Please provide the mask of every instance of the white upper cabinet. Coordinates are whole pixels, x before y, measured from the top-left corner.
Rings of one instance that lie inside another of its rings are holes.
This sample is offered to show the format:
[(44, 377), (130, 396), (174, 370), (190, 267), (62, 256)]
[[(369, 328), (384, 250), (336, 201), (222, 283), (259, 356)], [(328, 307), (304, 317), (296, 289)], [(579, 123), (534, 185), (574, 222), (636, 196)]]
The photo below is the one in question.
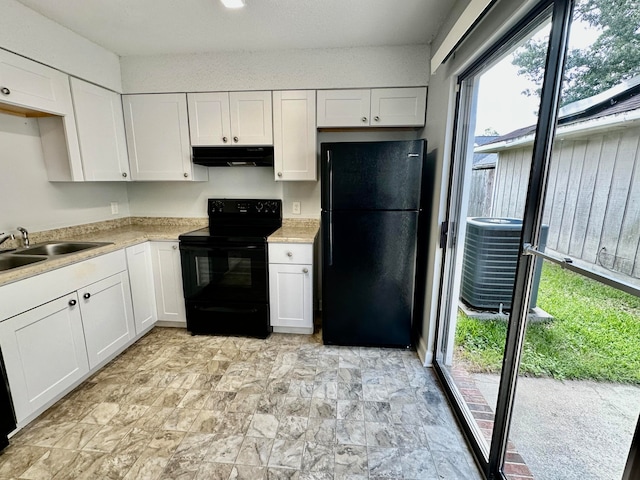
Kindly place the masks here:
[(369, 125), (370, 103), (370, 90), (366, 89), (358, 89), (356, 90), (319, 90), (317, 93), (317, 123), (318, 127), (332, 126), (355, 127)]
[(0, 50), (0, 102), (14, 106), (32, 110), (50, 113), (58, 115), (65, 115), (71, 113), (72, 109), (68, 81), (68, 76), (58, 71), (14, 54)]
[(208, 177), (207, 169), (192, 164), (188, 125), (186, 94), (144, 94), (140, 95), (122, 95), (124, 111), (126, 136), (132, 180), (180, 180), (184, 181), (199, 180), (205, 181)]
[(229, 107), (229, 94), (226, 92), (218, 92), (214, 93), (191, 93), (187, 94), (188, 103), (189, 125), (191, 140), (191, 144), (195, 146), (218, 146), (231, 144), (231, 131)]
[(397, 88), (371, 89), (371, 120), (370, 124), (373, 126), (424, 126), (425, 122), (426, 100), (426, 88)]
[(317, 181), (316, 150), (317, 137), (316, 122), (316, 110), (315, 91), (273, 91), (273, 102), (274, 152), (275, 180)]
[(130, 179), (130, 175), (125, 136), (123, 112), (120, 95), (110, 91), (75, 78), (71, 78), (71, 87), (79, 142), (85, 181), (126, 181)]
[(272, 114), (271, 91), (258, 91), (254, 92), (229, 92), (231, 129), (233, 144), (242, 145), (270, 145), (273, 143), (272, 124)]
[(318, 111), (317, 116), (317, 127), (413, 127), (424, 126), (425, 120), (426, 98), (426, 87), (416, 88), (395, 88), (344, 90), (320, 90), (317, 94)]
[(84, 179), (68, 76), (58, 71), (14, 54), (0, 50), (0, 110), (15, 112), (29, 116), (38, 117), (38, 121), (48, 179), (52, 181), (83, 181)]
[(189, 125), (192, 146), (223, 146), (272, 145), (273, 139), (271, 92), (267, 91), (255, 92), (233, 92), (191, 93), (187, 95), (189, 110)]

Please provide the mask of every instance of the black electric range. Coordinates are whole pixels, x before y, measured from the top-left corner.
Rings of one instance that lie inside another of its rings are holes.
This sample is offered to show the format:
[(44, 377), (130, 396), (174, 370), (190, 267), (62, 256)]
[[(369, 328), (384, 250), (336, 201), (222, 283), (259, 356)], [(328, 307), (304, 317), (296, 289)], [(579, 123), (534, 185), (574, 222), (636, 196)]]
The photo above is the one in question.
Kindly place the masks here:
[(210, 334), (241, 335), (265, 338), (270, 334), (268, 278), (267, 237), (281, 227), (281, 200), (265, 199), (208, 199), (209, 226), (179, 236), (185, 301), (188, 330), (193, 334)]

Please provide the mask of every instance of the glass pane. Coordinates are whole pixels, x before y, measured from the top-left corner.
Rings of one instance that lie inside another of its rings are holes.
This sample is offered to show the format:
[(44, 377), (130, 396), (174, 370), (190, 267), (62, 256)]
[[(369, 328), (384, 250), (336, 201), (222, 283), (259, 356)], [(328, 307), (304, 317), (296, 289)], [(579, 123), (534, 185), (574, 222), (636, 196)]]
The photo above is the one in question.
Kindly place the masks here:
[(457, 203), (450, 215), (454, 220), (452, 236), (456, 238), (455, 245), (448, 253), (449, 288), (446, 299), (448, 312), (441, 335), (436, 359), (452, 380), (463, 408), (472, 423), (482, 449), (487, 456), (492, 435), (497, 388), (502, 366), (519, 246), (531, 156), (526, 144), (514, 148), (514, 131), (534, 134), (540, 95), (519, 72), (520, 67), (514, 63), (524, 45), (534, 41), (545, 53), (550, 26), (549, 18), (545, 17), (479, 73), (463, 82), (461, 91), (462, 101), (459, 131), (463, 131), (455, 146), (458, 152), (456, 159), (462, 167), (459, 172)]
[[(640, 298), (625, 293), (549, 262), (543, 262), (536, 309), (529, 318), (520, 368), (510, 439), (519, 451), (505, 467), (505, 472), (514, 475), (530, 474), (537, 479), (614, 479), (621, 478), (640, 408)], [(570, 37), (570, 45), (547, 187), (543, 220), (547, 238), (542, 242), (547, 254), (568, 259), (581, 271), (590, 271), (640, 287), (640, 95), (640, 13), (636, 1), (582, 0), (577, 2)], [(521, 50), (520, 61), (523, 76), (533, 81), (539, 74), (536, 46), (530, 43)]]

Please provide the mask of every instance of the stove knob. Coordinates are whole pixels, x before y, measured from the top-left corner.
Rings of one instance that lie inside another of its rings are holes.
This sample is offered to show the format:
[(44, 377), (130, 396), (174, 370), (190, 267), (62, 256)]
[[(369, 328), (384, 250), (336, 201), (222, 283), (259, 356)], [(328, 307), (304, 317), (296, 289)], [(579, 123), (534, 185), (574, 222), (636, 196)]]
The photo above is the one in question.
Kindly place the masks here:
[(264, 208), (264, 204), (261, 202), (257, 202), (256, 207), (257, 212), (262, 212), (262, 211)]

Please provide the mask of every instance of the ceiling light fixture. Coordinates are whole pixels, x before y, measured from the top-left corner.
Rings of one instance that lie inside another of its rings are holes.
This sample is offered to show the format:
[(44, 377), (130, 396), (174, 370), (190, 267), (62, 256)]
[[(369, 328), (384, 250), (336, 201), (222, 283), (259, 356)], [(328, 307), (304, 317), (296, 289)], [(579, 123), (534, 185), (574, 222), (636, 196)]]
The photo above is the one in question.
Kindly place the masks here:
[(245, 6), (245, 0), (221, 0), (222, 4), (227, 8), (232, 9), (237, 9), (241, 8)]

